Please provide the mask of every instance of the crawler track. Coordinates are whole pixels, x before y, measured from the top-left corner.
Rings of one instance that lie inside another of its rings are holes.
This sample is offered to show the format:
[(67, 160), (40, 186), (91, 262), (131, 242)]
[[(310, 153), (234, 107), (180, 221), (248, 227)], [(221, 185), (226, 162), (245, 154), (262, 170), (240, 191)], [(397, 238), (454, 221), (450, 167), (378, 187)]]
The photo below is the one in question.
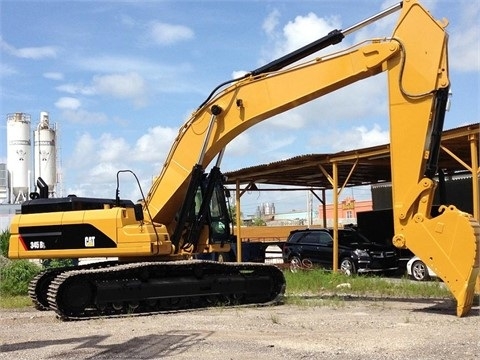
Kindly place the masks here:
[(281, 302), (285, 289), (285, 280), (282, 271), (272, 265), (252, 263), (223, 263), (197, 260), (193, 261), (133, 263), (94, 269), (79, 269), (60, 273), (50, 283), (47, 296), (49, 307), (57, 313), (58, 317), (64, 320), (78, 320), (105, 317), (115, 317), (127, 315), (147, 315), (165, 312), (221, 305), (225, 306), (232, 305), (273, 304)]
[(28, 287), (28, 294), (34, 305), (37, 310), (44, 311), (50, 310), (48, 300), (48, 289), (52, 281), (60, 274), (64, 272), (75, 270), (92, 269), (117, 265), (117, 261), (111, 261), (109, 262), (102, 262), (85, 265), (54, 268), (46, 270), (40, 273), (31, 280)]

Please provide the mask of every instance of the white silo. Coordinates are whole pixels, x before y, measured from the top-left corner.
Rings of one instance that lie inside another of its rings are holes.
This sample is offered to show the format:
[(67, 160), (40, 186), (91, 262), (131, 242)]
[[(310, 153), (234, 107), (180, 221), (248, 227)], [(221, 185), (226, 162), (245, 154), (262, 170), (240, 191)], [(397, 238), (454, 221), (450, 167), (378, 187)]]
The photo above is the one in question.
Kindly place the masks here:
[(10, 178), (11, 194), (10, 198), (12, 203), (19, 203), (28, 199), (29, 187), (29, 178), (31, 170), (31, 150), (30, 121), (30, 114), (18, 113), (7, 114), (7, 168)]
[(39, 123), (34, 131), (34, 182), (36, 185), (36, 181), (40, 176), (48, 186), (49, 190), (49, 197), (54, 196), (57, 182), (56, 173), (56, 132), (54, 128), (50, 127), (49, 120), (49, 114), (46, 112), (41, 112)]
[(262, 213), (265, 215), (271, 215), (271, 213), (270, 204), (268, 203), (263, 203), (264, 212)]

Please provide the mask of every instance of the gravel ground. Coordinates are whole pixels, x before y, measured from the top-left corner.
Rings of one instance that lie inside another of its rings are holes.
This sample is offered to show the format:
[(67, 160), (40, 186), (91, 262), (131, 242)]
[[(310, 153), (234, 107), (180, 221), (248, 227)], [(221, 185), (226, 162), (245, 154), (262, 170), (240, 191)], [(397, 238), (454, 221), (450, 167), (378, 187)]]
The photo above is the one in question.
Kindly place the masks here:
[(283, 305), (271, 307), (241, 308), (215, 308), (150, 316), (66, 322), (59, 321), (52, 312), (39, 312), (31, 308), (24, 310), (2, 310), (0, 330), (0, 359), (161, 359), (165, 358), (180, 359), (369, 359), (454, 359), (459, 360), (480, 358), (480, 309), (477, 304), (466, 318), (455, 317), (455, 307), (451, 301), (433, 300), (376, 300), (354, 299), (342, 301), (314, 299), (312, 305)]

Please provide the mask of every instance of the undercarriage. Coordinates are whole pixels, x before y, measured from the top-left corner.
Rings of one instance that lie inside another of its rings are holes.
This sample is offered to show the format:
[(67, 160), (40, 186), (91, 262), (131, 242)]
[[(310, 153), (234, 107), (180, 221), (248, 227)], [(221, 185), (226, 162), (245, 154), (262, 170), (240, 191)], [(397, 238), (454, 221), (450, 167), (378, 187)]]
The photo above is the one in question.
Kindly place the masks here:
[(145, 315), (173, 311), (214, 306), (249, 305), (267, 305), (281, 303), (285, 289), (285, 280), (282, 271), (273, 265), (250, 263), (224, 263), (195, 260), (191, 261), (130, 263), (118, 265), (99, 265), (93, 268), (70, 268), (54, 270), (34, 279), (31, 284), (29, 294), (39, 310), (52, 309), (62, 320), (74, 320), (131, 315)]

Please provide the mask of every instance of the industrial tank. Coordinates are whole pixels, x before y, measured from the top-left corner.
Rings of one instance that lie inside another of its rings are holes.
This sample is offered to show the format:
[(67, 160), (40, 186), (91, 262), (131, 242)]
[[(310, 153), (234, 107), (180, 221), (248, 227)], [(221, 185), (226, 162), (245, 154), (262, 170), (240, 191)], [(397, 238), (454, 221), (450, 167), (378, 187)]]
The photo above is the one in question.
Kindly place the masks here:
[(31, 168), (31, 155), (30, 116), (29, 114), (17, 112), (18, 113), (7, 114), (7, 169), (10, 177), (11, 195), (11, 202), (15, 203), (19, 203), (28, 199)]
[(49, 190), (49, 197), (53, 196), (55, 191), (57, 181), (56, 176), (56, 130), (49, 125), (49, 114), (46, 112), (41, 112), (39, 123), (34, 131), (34, 176), (35, 182), (40, 176), (48, 186)]

